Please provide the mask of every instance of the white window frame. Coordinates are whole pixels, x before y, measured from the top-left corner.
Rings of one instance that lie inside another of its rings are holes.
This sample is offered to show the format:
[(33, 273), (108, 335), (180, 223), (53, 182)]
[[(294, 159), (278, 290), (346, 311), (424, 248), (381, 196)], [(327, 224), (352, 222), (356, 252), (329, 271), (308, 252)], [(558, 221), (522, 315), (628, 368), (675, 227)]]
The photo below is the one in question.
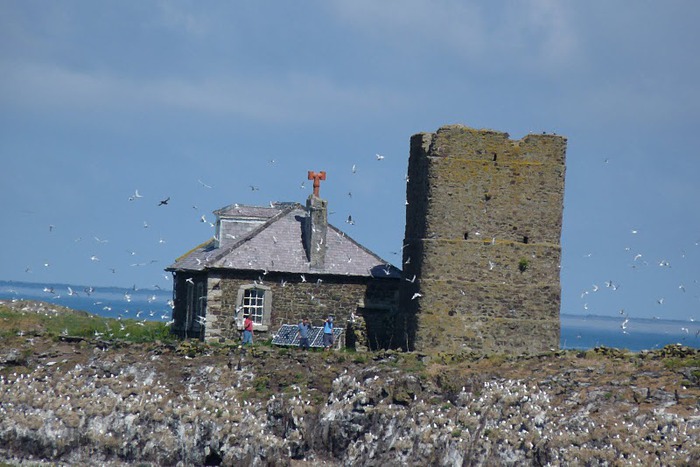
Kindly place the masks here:
[[(243, 328), (243, 316), (248, 312), (254, 311), (250, 314), (253, 321), (254, 330), (266, 331), (269, 329), (271, 318), (270, 314), (271, 310), (272, 292), (270, 287), (258, 284), (240, 285), (238, 292), (236, 309), (241, 311), (236, 316), (239, 330)], [(255, 289), (259, 295), (254, 299), (261, 302), (252, 305), (246, 302), (246, 294)]]

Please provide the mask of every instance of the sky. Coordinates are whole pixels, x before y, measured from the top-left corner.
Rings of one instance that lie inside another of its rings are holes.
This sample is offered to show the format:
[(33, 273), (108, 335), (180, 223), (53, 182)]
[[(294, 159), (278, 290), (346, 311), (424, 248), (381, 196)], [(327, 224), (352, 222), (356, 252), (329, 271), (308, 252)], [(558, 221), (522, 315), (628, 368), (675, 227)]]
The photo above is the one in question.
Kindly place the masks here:
[(307, 171), (327, 171), (320, 195), (329, 202), (329, 221), (384, 259), (400, 267), (405, 217), (405, 180), (411, 135), (455, 123), (507, 132), (514, 139), (543, 131), (568, 137), (561, 265), (562, 313), (700, 320), (700, 164), (696, 133), (700, 119), (700, 3), (691, 0), (623, 1), (304, 0), (296, 1), (64, 1), (0, 0), (0, 204), (4, 217), (0, 231), (0, 280), (166, 289), (173, 287), (166, 269), (176, 258), (213, 236), (213, 210), (232, 204), (266, 205), (272, 201), (304, 202), (311, 192)]

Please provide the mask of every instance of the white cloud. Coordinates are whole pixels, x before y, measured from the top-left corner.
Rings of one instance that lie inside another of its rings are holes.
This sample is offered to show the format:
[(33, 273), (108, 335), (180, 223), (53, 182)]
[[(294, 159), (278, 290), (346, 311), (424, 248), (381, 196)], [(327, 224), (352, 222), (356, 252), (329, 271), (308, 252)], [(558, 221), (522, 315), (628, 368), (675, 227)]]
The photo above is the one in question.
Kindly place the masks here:
[(537, 0), (510, 2), (504, 7), (501, 2), (488, 4), (455, 0), (436, 2), (425, 0), (356, 0), (351, 2), (342, 1), (334, 2), (334, 12), (340, 20), (348, 23), (370, 35), (407, 52), (418, 49), (427, 49), (439, 54), (442, 50), (450, 54), (456, 53), (467, 61), (483, 66), (485, 62), (497, 66), (499, 62), (505, 67), (517, 66), (532, 72), (538, 72), (538, 68), (544, 67), (546, 72), (570, 66), (574, 62), (579, 51), (575, 25), (571, 13), (564, 4), (551, 0)]
[(152, 110), (194, 112), (206, 114), (239, 116), (258, 120), (275, 121), (325, 120), (330, 113), (336, 116), (344, 114), (356, 117), (358, 113), (374, 112), (382, 114), (382, 109), (396, 109), (402, 105), (402, 98), (391, 90), (374, 87), (342, 85), (322, 76), (300, 73), (292, 73), (271, 77), (223, 75), (199, 78), (174, 77), (133, 79), (107, 73), (72, 70), (60, 66), (36, 63), (2, 63), (0, 67), (9, 71), (0, 80), (0, 102), (11, 108), (44, 112), (59, 112), (90, 111), (108, 113), (118, 111), (135, 112)]

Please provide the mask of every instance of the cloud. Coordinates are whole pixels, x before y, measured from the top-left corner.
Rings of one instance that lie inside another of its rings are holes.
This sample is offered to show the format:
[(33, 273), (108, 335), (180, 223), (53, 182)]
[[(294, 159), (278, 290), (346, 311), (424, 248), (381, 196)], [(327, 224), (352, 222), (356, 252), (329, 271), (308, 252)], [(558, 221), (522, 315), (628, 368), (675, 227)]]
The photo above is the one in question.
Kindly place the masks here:
[(553, 0), (537, 0), (509, 2), (505, 9), (501, 3), (491, 4), (453, 0), (434, 2), (427, 0), (390, 0), (378, 2), (371, 0), (356, 0), (352, 2), (338, 1), (333, 3), (332, 11), (338, 19), (408, 53), (414, 50), (429, 50), (433, 53), (457, 54), (468, 62), (482, 66), (508, 67), (517, 66), (531, 72), (550, 72), (555, 69), (568, 68), (573, 64), (578, 53), (578, 40), (572, 14), (565, 5)]
[(360, 113), (377, 112), (390, 108), (394, 111), (404, 102), (400, 95), (390, 89), (357, 85), (344, 85), (320, 75), (292, 72), (271, 77), (231, 75), (219, 75), (199, 77), (145, 77), (138, 79), (123, 77), (101, 71), (83, 71), (42, 63), (5, 63), (0, 66), (8, 72), (0, 80), (0, 102), (11, 108), (41, 112), (68, 112), (83, 111), (103, 113), (115, 112), (170, 111), (192, 112), (220, 117), (228, 115), (266, 121), (324, 121), (328, 114), (356, 116)]

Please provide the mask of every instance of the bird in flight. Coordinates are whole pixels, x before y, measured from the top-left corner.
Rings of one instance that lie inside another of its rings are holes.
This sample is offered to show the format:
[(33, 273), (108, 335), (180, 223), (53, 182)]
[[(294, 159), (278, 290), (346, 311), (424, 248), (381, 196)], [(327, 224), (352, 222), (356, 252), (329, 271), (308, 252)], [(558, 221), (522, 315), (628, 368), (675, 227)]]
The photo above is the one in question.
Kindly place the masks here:
[(376, 154), (376, 160), (380, 161), (384, 159), (384, 156), (379, 154)]
[(139, 198), (142, 198), (143, 196), (139, 194), (139, 193), (138, 189), (136, 189), (134, 194), (128, 198), (130, 202), (131, 201), (132, 201)]
[(158, 206), (167, 205), (170, 200), (170, 197), (165, 198), (167, 199), (160, 200)]

